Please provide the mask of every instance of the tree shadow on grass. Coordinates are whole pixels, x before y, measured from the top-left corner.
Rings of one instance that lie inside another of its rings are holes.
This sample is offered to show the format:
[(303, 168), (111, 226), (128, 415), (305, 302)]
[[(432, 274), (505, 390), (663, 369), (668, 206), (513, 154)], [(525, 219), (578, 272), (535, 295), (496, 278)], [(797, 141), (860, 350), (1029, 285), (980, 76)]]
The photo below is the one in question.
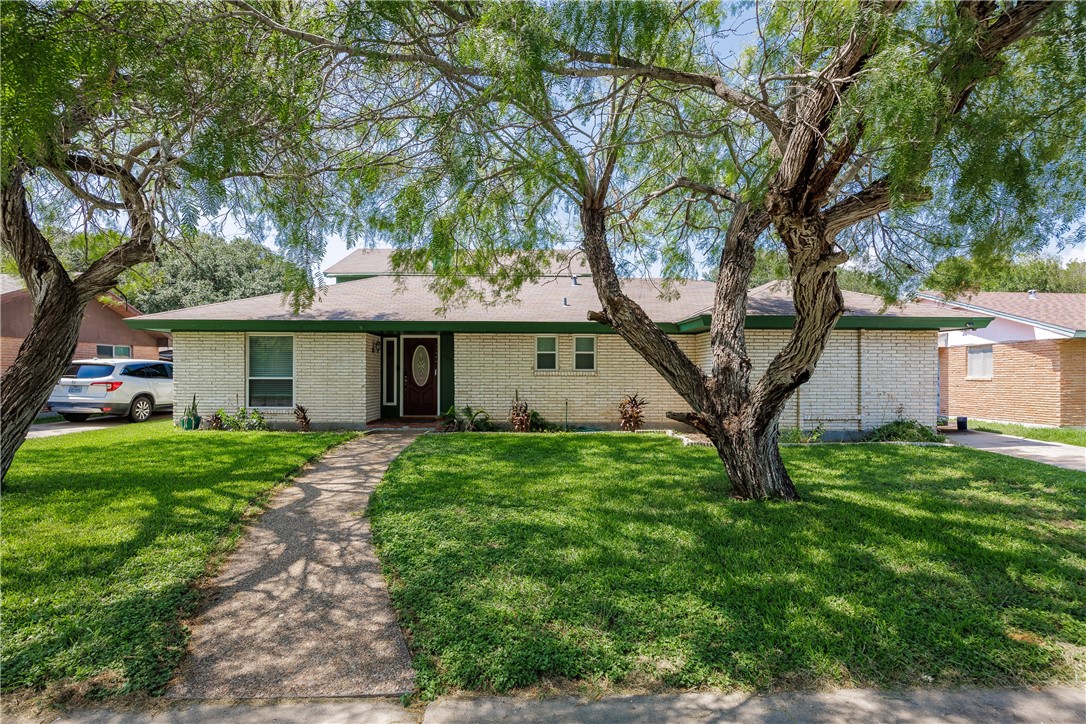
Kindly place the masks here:
[(1060, 647), (1086, 646), (1081, 477), (1031, 464), (1020, 466), (965, 451), (889, 446), (807, 449), (785, 453), (805, 501), (797, 505), (732, 502), (716, 455), (662, 439), (616, 436), (562, 436), (456, 438), (422, 441), (395, 465), (372, 504), (375, 530), (386, 563), (395, 574), (393, 596), (415, 633), (415, 647), (432, 659), (434, 674), (446, 686), (502, 690), (552, 677), (620, 679), (645, 676), (679, 686), (751, 687), (841, 685), (1034, 684), (1071, 675)]
[(121, 674), (102, 690), (155, 690), (165, 683), (183, 650), (186, 635), (179, 621), (195, 604), (191, 584), (204, 570), (209, 556), (252, 500), (328, 445), (324, 438), (174, 434), (150, 427), (81, 433), (78, 440), (39, 441), (22, 449), (4, 483), (4, 688), (37, 687), (63, 679), (86, 679), (107, 670)]

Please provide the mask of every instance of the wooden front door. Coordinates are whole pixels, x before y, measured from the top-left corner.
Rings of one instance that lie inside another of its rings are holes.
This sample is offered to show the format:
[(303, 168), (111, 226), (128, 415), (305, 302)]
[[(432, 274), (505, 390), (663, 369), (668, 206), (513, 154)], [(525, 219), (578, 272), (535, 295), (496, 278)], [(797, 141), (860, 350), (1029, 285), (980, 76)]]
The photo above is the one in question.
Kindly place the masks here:
[(404, 338), (402, 342), (403, 358), (403, 416), (438, 416), (437, 404), (438, 398), (437, 338)]

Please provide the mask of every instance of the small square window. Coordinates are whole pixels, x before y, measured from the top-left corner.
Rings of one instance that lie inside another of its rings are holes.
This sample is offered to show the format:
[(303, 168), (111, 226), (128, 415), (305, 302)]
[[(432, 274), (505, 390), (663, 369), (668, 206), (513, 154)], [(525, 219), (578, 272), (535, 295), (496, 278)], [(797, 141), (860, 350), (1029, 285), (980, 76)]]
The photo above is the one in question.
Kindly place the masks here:
[(536, 337), (536, 369), (543, 371), (552, 371), (557, 370), (557, 337)]
[(993, 371), (993, 350), (991, 345), (986, 345), (982, 346), (972, 346), (968, 348), (967, 359), (967, 377), (977, 379), (991, 379)]
[(127, 358), (131, 357), (131, 346), (124, 346), (118, 345), (113, 347), (113, 356), (120, 358)]
[(575, 337), (574, 342), (574, 369), (580, 371), (594, 371), (596, 368), (596, 337)]
[(96, 345), (96, 356), (102, 358), (110, 358), (113, 354), (113, 345)]

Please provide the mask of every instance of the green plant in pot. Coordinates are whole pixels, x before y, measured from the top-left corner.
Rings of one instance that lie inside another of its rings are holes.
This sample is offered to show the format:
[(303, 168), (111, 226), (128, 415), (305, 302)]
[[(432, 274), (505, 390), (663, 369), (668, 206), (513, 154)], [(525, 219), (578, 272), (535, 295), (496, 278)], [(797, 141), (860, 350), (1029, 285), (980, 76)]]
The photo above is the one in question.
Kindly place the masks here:
[(179, 421), (180, 427), (184, 430), (195, 430), (200, 427), (201, 421), (198, 411), (196, 395), (194, 395), (191, 405), (185, 408)]

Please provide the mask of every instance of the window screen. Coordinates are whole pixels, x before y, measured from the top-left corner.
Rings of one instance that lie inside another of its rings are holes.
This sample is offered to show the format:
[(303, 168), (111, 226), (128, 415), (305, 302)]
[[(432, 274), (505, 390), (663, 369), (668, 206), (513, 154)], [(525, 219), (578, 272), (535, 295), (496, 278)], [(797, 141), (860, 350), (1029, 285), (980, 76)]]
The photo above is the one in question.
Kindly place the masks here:
[(596, 369), (596, 353), (595, 349), (596, 341), (596, 337), (575, 337), (574, 342), (574, 369), (582, 371), (592, 371)]
[(536, 370), (557, 370), (557, 337), (536, 337)]
[(968, 348), (968, 365), (967, 376), (971, 378), (984, 378), (991, 379), (993, 370), (993, 357), (992, 346), (987, 345), (985, 346), (974, 346)]
[(248, 406), (253, 407), (293, 407), (293, 338), (289, 336), (250, 336), (249, 341), (249, 379)]

